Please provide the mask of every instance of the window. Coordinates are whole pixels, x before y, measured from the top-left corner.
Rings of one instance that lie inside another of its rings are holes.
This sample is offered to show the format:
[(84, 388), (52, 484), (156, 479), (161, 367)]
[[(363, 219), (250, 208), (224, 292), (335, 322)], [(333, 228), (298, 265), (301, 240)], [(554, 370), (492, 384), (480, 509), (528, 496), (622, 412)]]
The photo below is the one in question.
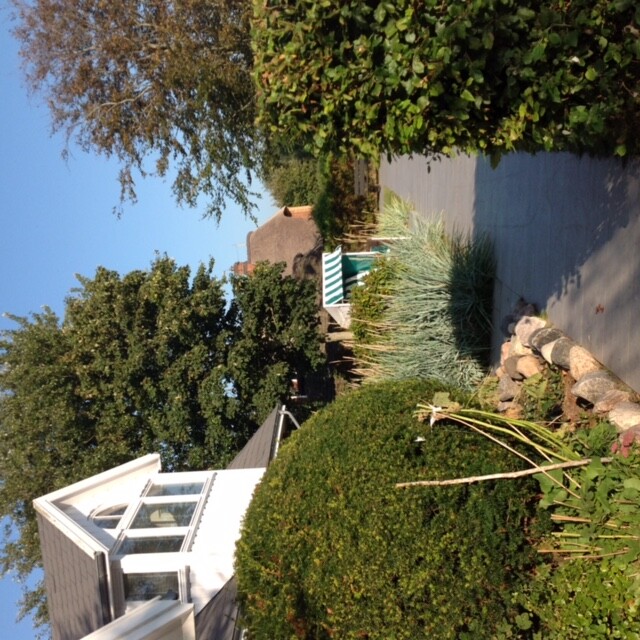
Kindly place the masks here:
[(151, 484), (146, 493), (146, 496), (152, 497), (161, 496), (196, 495), (201, 493), (204, 486), (204, 482), (192, 482), (190, 483), (181, 483)]
[(99, 510), (92, 515), (91, 518), (92, 522), (101, 528), (106, 529), (116, 529), (126, 510), (128, 505), (119, 505), (115, 506), (111, 506), (107, 508)]
[(141, 537), (125, 537), (119, 549), (119, 553), (124, 554), (157, 553), (178, 552), (181, 550), (185, 535), (169, 535), (167, 536)]
[(169, 592), (173, 592), (177, 597), (180, 591), (178, 572), (172, 572), (144, 573), (138, 573), (124, 574), (124, 581), (125, 599), (128, 601), (145, 601), (150, 600), (157, 596), (165, 597)]
[(134, 529), (147, 528), (172, 527), (188, 527), (190, 524), (197, 505), (197, 500), (185, 502), (170, 502), (166, 503), (146, 502), (142, 504), (130, 526)]
[(207, 495), (216, 474), (204, 474), (200, 472), (187, 472), (179, 474), (180, 480), (168, 474), (156, 476), (145, 488), (135, 510), (131, 511), (120, 534), (116, 550), (117, 555), (122, 556), (137, 554), (155, 554), (188, 551), (194, 534), (194, 523), (204, 504), (203, 495)]

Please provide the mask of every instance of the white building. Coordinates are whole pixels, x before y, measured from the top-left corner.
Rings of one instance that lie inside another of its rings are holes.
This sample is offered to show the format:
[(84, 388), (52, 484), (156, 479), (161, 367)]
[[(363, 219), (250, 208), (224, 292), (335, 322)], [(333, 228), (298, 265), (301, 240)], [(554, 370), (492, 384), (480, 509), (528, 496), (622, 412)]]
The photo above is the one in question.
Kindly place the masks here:
[(243, 517), (256, 486), (277, 449), (284, 427), (285, 409), (277, 407), (231, 464), (224, 470), (173, 473), (162, 473), (159, 454), (148, 455), (41, 497), (34, 501), (38, 521), (51, 626), (54, 640), (77, 640), (84, 637), (96, 640), (123, 638), (130, 640), (236, 640), (241, 634), (237, 620), (233, 559)]

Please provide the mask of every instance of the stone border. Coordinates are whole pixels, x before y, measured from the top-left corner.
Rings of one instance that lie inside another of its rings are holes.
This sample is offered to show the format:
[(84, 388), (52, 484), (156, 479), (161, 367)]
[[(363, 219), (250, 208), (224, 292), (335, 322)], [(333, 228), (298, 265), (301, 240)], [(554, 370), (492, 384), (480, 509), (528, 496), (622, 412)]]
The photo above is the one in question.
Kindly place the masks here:
[(630, 430), (640, 431), (640, 404), (634, 401), (637, 397), (636, 393), (600, 363), (586, 350), (548, 322), (535, 314), (535, 307), (520, 301), (513, 314), (504, 319), (503, 329), (509, 337), (501, 346), (500, 366), (494, 372), (499, 379), (498, 392), (500, 403), (497, 410), (503, 412), (511, 408), (521, 389), (522, 381), (544, 371), (545, 367), (551, 366), (567, 371), (576, 382), (570, 390), (575, 396), (590, 404), (594, 413), (607, 418), (620, 433)]

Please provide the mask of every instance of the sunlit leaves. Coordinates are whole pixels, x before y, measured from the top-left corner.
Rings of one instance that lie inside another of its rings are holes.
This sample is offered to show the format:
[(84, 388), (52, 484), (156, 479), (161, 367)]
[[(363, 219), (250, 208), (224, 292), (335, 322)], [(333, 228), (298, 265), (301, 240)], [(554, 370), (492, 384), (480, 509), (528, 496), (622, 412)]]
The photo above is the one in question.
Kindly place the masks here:
[(255, 167), (260, 152), (254, 125), (254, 93), (250, 76), (252, 61), (249, 33), (250, 4), (244, 0), (145, 0), (141, 2), (89, 0), (14, 0), (19, 21), (14, 33), (20, 41), (22, 56), (30, 87), (44, 95), (51, 113), (53, 125), (85, 149), (116, 157), (122, 164), (121, 182), (124, 196), (135, 198), (134, 172), (165, 175), (171, 166), (175, 171), (174, 189), (179, 200), (193, 206), (201, 193), (208, 197), (209, 213), (219, 218), (228, 197), (240, 204), (245, 213), (251, 212), (251, 193), (247, 185), (247, 172)]
[[(337, 149), (378, 159), (380, 153), (452, 153), (455, 148), (470, 152), (483, 151), (494, 154), (514, 150), (564, 150), (622, 155), (638, 154), (638, 105), (640, 61), (640, 12), (633, 3), (583, 0), (555, 3), (480, 0), (472, 2), (427, 2), (417, 11), (413, 2), (342, 3), (335, 0), (279, 0), (267, 4), (255, 2), (255, 78), (258, 84), (260, 121), (275, 134), (300, 136), (315, 154)], [(304, 24), (307, 38), (294, 37)], [(578, 107), (589, 108), (584, 119)]]

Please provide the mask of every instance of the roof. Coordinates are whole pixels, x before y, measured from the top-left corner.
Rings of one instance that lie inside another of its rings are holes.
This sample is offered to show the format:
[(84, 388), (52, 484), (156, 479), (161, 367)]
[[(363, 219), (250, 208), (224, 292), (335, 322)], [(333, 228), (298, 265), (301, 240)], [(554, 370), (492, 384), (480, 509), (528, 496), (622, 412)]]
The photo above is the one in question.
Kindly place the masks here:
[(305, 254), (313, 250), (322, 240), (317, 225), (312, 218), (297, 217), (290, 214), (290, 209), (285, 207), (278, 212), (256, 230), (247, 235), (247, 254), (248, 262), (254, 264), (264, 261), (274, 264), (280, 262), (286, 262), (285, 275), (291, 275), (295, 257), (299, 254)]
[[(238, 605), (236, 601), (237, 585), (234, 575), (214, 597), (196, 616), (196, 637), (200, 640), (234, 640), (238, 615)], [(266, 467), (275, 455), (277, 443), (282, 435), (281, 432), (283, 416), (281, 412), (282, 406), (278, 404), (245, 446), (228, 466), (227, 469), (259, 468)]]
[(278, 438), (278, 427), (280, 423), (280, 413), (281, 405), (277, 405), (252, 437), (227, 467), (227, 469), (266, 468), (275, 454), (275, 445)]
[(196, 637), (200, 640), (234, 640), (238, 615), (238, 608), (236, 600), (237, 590), (237, 583), (234, 575), (214, 597), (196, 616), (195, 622), (196, 628)]
[(76, 640), (96, 630), (110, 622), (109, 600), (105, 557), (103, 553), (89, 555), (79, 546), (39, 513), (37, 513), (38, 527), (42, 552), (51, 628), (54, 640)]

